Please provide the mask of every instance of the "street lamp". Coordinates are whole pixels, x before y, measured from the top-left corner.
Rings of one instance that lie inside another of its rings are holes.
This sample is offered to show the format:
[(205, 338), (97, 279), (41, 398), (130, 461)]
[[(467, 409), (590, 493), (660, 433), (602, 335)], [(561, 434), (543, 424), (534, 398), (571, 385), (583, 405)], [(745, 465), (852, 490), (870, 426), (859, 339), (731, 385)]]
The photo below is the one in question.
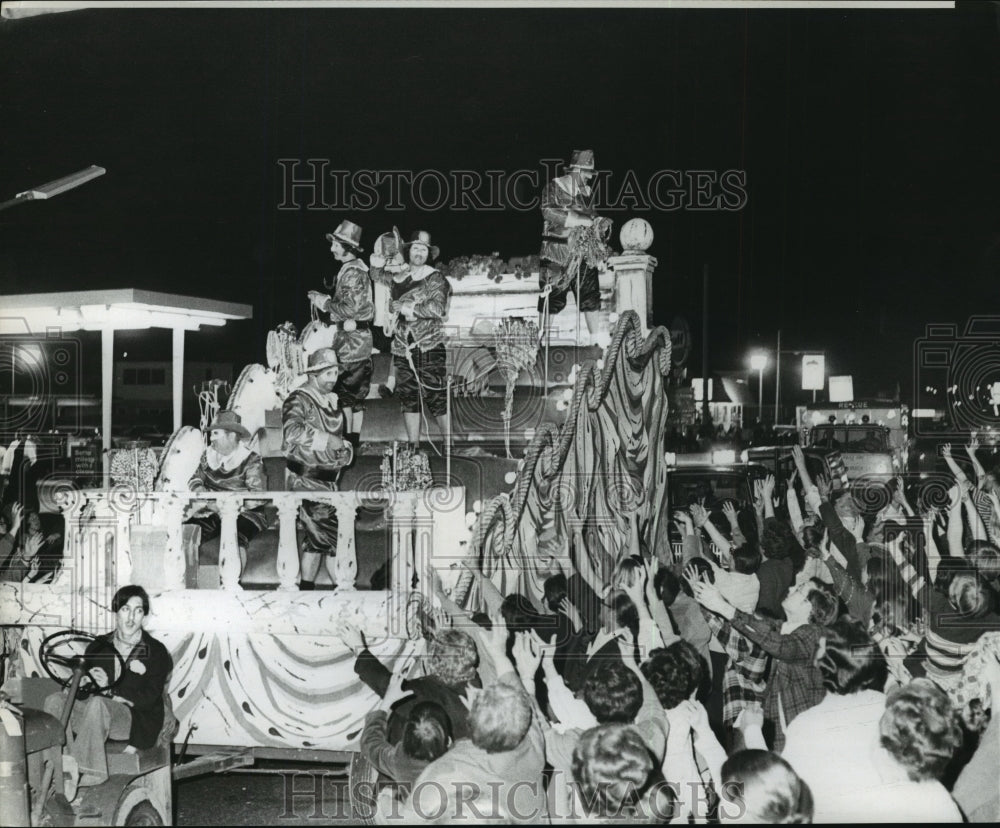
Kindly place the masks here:
[(766, 353), (756, 353), (751, 355), (750, 360), (751, 370), (758, 370), (759, 382), (758, 413), (759, 422), (763, 422), (762, 412), (763, 408), (763, 372), (768, 363), (768, 358)]
[(45, 200), (82, 185), (95, 178), (105, 174), (105, 168), (94, 165), (90, 167), (59, 179), (38, 186), (17, 194), (15, 198), (0, 202), (0, 210), (6, 209), (28, 201), (37, 200)]

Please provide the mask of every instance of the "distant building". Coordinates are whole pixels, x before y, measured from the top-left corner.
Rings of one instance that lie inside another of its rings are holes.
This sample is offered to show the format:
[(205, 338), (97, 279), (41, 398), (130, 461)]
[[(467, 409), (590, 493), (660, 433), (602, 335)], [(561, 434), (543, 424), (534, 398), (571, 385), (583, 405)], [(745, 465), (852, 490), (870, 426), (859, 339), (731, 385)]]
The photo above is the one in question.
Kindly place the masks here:
[[(112, 403), (116, 434), (139, 436), (138, 432), (170, 433), (172, 420), (172, 374), (170, 361), (139, 361), (126, 360), (115, 362)], [(211, 380), (233, 381), (233, 364), (228, 362), (186, 362), (184, 368), (182, 419), (185, 424), (198, 426), (200, 411), (195, 388)]]

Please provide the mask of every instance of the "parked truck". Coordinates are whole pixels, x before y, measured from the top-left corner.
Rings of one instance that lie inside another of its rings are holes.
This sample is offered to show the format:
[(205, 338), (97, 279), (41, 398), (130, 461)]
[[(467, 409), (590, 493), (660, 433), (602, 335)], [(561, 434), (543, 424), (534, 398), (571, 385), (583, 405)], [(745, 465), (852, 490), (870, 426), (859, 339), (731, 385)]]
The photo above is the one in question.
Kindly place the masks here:
[(848, 476), (852, 480), (868, 476), (894, 476), (906, 470), (909, 439), (909, 412), (907, 406), (891, 402), (873, 401), (865, 402), (815, 404), (798, 407), (796, 420), (800, 446), (839, 452)]

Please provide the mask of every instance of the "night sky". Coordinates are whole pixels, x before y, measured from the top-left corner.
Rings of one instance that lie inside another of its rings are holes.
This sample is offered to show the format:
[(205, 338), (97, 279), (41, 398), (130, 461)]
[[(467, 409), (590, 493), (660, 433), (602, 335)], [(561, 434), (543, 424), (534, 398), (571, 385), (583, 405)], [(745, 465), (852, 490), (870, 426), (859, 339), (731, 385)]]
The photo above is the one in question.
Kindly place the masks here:
[[(750, 348), (771, 343), (781, 327), (784, 348), (826, 348), (833, 373), (853, 373), (858, 394), (911, 387), (913, 343), (929, 322), (963, 322), (970, 313), (996, 313), (1000, 252), (1000, 6), (984, 3), (952, 10), (889, 11), (495, 10), (155, 10), (81, 11), (0, 22), (1, 199), (95, 163), (108, 168), (107, 176), (47, 202), (24, 205), (0, 214), (0, 293), (136, 287), (254, 304), (255, 322), (188, 337), (188, 357), (263, 361), (266, 331), (284, 320), (308, 321), (306, 293), (336, 268), (323, 235), (348, 216), (365, 227), (365, 247), (389, 227), (430, 230), (444, 257), (499, 251), (504, 258), (537, 253), (541, 226), (538, 210), (408, 209), (277, 209), (283, 200), (281, 159), (329, 158), (331, 170), (541, 170), (540, 159), (567, 158), (571, 149), (593, 147), (614, 192), (631, 169), (641, 183), (659, 170), (745, 170), (747, 201), (742, 210), (611, 210), (617, 225), (636, 214), (653, 224), (656, 321), (687, 317), (700, 343), (702, 267), (710, 272), (710, 359), (716, 370), (744, 369)], [(168, 354), (167, 335), (151, 349)]]

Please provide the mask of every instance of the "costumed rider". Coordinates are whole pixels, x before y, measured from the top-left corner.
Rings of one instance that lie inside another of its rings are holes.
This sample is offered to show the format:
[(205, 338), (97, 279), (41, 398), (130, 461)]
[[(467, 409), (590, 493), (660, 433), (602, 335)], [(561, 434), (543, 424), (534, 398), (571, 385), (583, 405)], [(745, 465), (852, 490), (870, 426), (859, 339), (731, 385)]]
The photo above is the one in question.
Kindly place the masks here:
[(592, 206), (593, 194), (589, 183), (596, 173), (593, 150), (573, 150), (568, 167), (568, 173), (549, 182), (542, 193), (543, 234), (540, 255), (540, 284), (542, 291), (537, 310), (542, 318), (539, 328), (544, 331), (546, 300), (549, 314), (558, 314), (566, 307), (568, 293), (573, 292), (578, 306), (585, 316), (591, 342), (602, 344), (607, 335), (599, 330), (600, 292), (597, 268), (582, 261), (580, 265), (578, 292), (577, 274), (570, 272), (571, 259), (570, 238), (573, 228), (595, 226), (602, 230), (610, 228), (611, 220), (597, 215)]
[(428, 258), (437, 259), (440, 250), (431, 243), (430, 233), (416, 230), (404, 246), (410, 267), (393, 277), (390, 310), (396, 316), (395, 331), (392, 345), (393, 363), (396, 375), (396, 392), (399, 396), (408, 441), (414, 452), (419, 448), (421, 409), (435, 418), (445, 440), (450, 439), (447, 412), (447, 363), (444, 324), (447, 318), (451, 288), (446, 278), (435, 268), (427, 264)]
[[(248, 448), (245, 442), (251, 439), (250, 433), (242, 424), (241, 418), (235, 411), (223, 410), (209, 426), (209, 445), (205, 450), (196, 473), (190, 479), (188, 487), (191, 492), (258, 491), (262, 492), (268, 489), (263, 461), (260, 454)], [(241, 571), (245, 568), (249, 544), (268, 524), (264, 501), (245, 501), (237, 520), (237, 531)], [(221, 533), (221, 519), (215, 502), (194, 502), (192, 516), (185, 522), (201, 526), (201, 543), (217, 539)]]
[[(165, 646), (143, 629), (150, 607), (148, 594), (141, 586), (129, 585), (120, 588), (113, 597), (111, 608), (115, 615), (115, 630), (93, 640), (84, 652), (85, 682), (93, 682), (99, 688), (118, 682), (108, 694), (75, 700), (67, 728), (67, 737), (63, 765), (67, 798), (72, 800), (78, 787), (102, 784), (110, 776), (104, 743), (109, 739), (128, 740), (126, 754), (148, 749), (159, 743), (169, 744), (176, 732), (177, 723), (171, 711), (168, 718), (164, 691), (173, 666), (171, 657)], [(67, 693), (63, 691), (49, 696), (44, 703), (45, 711), (57, 717), (61, 715)]]
[[(403, 257), (404, 243), (400, 235), (398, 228), (394, 226), (391, 232), (384, 233), (376, 240), (369, 262), (373, 287), (375, 311), (374, 322), (375, 327), (374, 340), (379, 350), (389, 352), (394, 334), (397, 315), (391, 312), (393, 278), (407, 270), (408, 266)], [(395, 368), (390, 359), (387, 381), (378, 387), (379, 395), (383, 398), (390, 398), (394, 395), (396, 381)]]
[(308, 296), (312, 305), (328, 315), (330, 322), (340, 326), (332, 342), (340, 363), (340, 378), (336, 389), (345, 424), (344, 438), (350, 442), (357, 453), (366, 399), (370, 390), (373, 367), (372, 351), (373, 347), (371, 328), (375, 314), (372, 285), (367, 266), (359, 257), (363, 251), (360, 245), (362, 230), (357, 224), (344, 219), (333, 232), (326, 235), (332, 253), (341, 266), (333, 282), (325, 281), (325, 286), (333, 291), (332, 296), (316, 291), (309, 291)]
[[(309, 356), (306, 372), (306, 381), (286, 398), (282, 408), (283, 446), (287, 467), (287, 490), (292, 491), (336, 492), (340, 471), (353, 460), (353, 445), (344, 439), (344, 417), (339, 409), (335, 388), (340, 377), (339, 364), (336, 351), (331, 348), (320, 348)], [(300, 590), (313, 590), (322, 555), (326, 557), (326, 567), (332, 582), (336, 583), (335, 568), (338, 524), (336, 508), (331, 504), (312, 501), (304, 501), (299, 514), (306, 534), (302, 546)]]

